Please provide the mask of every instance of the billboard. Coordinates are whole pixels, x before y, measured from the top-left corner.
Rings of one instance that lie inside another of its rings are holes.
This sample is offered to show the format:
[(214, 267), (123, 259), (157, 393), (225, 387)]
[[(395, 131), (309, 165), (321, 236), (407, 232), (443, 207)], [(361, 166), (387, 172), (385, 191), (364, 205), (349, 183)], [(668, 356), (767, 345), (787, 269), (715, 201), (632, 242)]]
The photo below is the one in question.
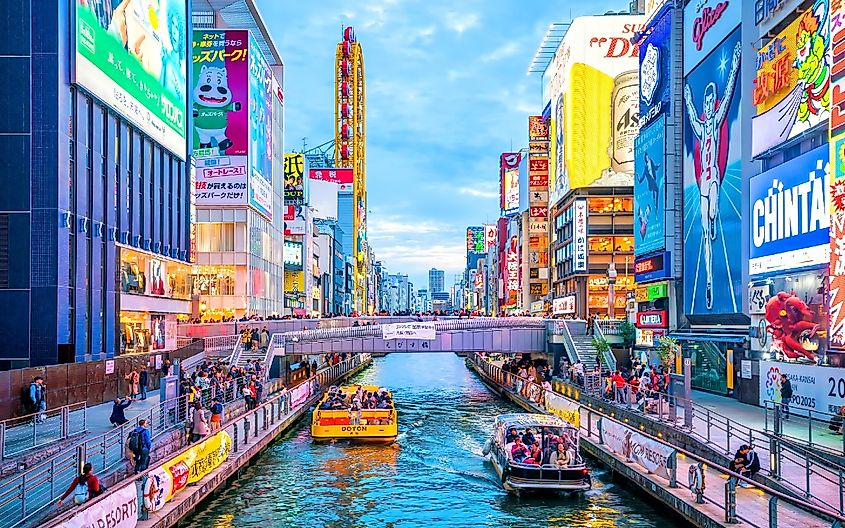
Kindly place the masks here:
[(579, 17), (572, 22), (545, 75), (549, 78), (548, 91), (551, 106), (549, 183), (550, 205), (554, 205), (571, 189), (606, 186), (631, 186), (633, 182), (634, 158), (634, 142), (639, 126), (638, 46), (629, 41), (636, 31), (641, 30), (646, 18), (640, 14)]
[(571, 294), (563, 297), (553, 299), (552, 305), (553, 309), (552, 308), (553, 315), (571, 314), (576, 312), (576, 294)]
[(286, 153), (284, 160), (284, 203), (292, 205), (302, 205), (305, 200), (305, 181), (304, 177), (305, 165), (304, 155), (297, 153)]
[(302, 242), (285, 240), (283, 244), (283, 261), (286, 266), (293, 266), (293, 268), (289, 267), (289, 269), (294, 269), (297, 267), (301, 268), (303, 264), (302, 250), (303, 246)]
[(350, 191), (354, 180), (354, 168), (313, 168), (309, 170), (309, 178), (312, 180), (323, 181), (336, 184), (340, 186), (349, 186)]
[(636, 162), (636, 176), (634, 184), (634, 210), (636, 219), (634, 233), (634, 251), (637, 256), (663, 249), (665, 244), (664, 236), (665, 188), (665, 115), (661, 115), (659, 119), (641, 130), (635, 142)]
[(645, 126), (662, 114), (671, 115), (670, 86), (671, 65), (670, 44), (673, 10), (669, 9), (653, 24), (650, 32), (640, 45), (639, 52), (640, 69), (639, 74), (640, 97), (639, 104), (640, 126)]
[(498, 230), (496, 224), (484, 224), (485, 242), (485, 252), (496, 247), (498, 236)]
[(249, 204), (267, 218), (272, 220), (273, 191), (272, 176), (272, 111), (274, 94), (272, 89), (273, 79), (271, 70), (254, 37), (249, 33), (250, 52), (249, 57), (249, 87), (250, 157)]
[(159, 0), (155, 2), (102, 0), (72, 1), (75, 11), (75, 61), (74, 82), (107, 104), (158, 143), (184, 161), (186, 154), (186, 122), (187, 42), (186, 0)]
[[(830, 183), (831, 206), (830, 247), (831, 255), (829, 271), (829, 343), (832, 348), (845, 348), (845, 127), (845, 55), (840, 53), (833, 55), (831, 80), (832, 86), (831, 94), (832, 100), (830, 122), (830, 152), (833, 177)], [(835, 2), (831, 5), (830, 32), (833, 41), (829, 49), (839, 50), (845, 45), (845, 6), (842, 2)]]
[(750, 232), (749, 274), (754, 275), (789, 270), (829, 263), (830, 253), (829, 239), (830, 207), (828, 183), (830, 174), (829, 147), (825, 145), (751, 178), (749, 199), (751, 215), (749, 224)]
[(284, 221), (284, 236), (304, 236), (306, 232), (306, 222), (304, 213), (301, 207), (290, 205), (285, 206)]
[(755, 115), (752, 119), (752, 155), (756, 156), (784, 142), (821, 123), (827, 123), (830, 113), (830, 37), (828, 21), (828, 0), (816, 0), (813, 6), (798, 17), (758, 52), (754, 88), (752, 93)]
[(482, 226), (472, 226), (467, 228), (466, 234), (467, 250), (467, 255), (482, 254), (486, 253), (485, 240), (485, 228)]
[(740, 115), (741, 85), (738, 81), (741, 56), (740, 30), (736, 29), (685, 78), (684, 99), (686, 109), (684, 123), (684, 229), (685, 233), (684, 256), (684, 309), (686, 314), (730, 314), (742, 312), (741, 300), (742, 264), (736, 241), (741, 240), (741, 152)]
[[(320, 219), (338, 219), (338, 185), (327, 181), (309, 178), (309, 204), (312, 208), (313, 216)], [(313, 174), (313, 170), (308, 172)]]
[(698, 0), (690, 3), (685, 7), (683, 16), (684, 38), (683, 46), (684, 52), (684, 75), (686, 75), (705, 59), (712, 50), (724, 40), (741, 21), (742, 0)]
[(195, 30), (193, 34), (191, 101), (193, 118), (192, 125), (192, 154), (196, 161), (195, 197), (197, 206), (241, 206), (247, 204), (249, 140), (249, 123), (248, 106), (250, 98), (249, 87), (249, 32), (242, 30)]
[(511, 216), (519, 212), (520, 193), (519, 184), (519, 165), (521, 161), (521, 153), (503, 153), (500, 158), (500, 203), (503, 216)]
[(573, 217), (574, 221), (573, 250), (574, 263), (573, 264), (573, 272), (587, 272), (587, 230), (588, 208), (587, 199), (580, 198), (575, 200), (574, 205), (574, 213)]

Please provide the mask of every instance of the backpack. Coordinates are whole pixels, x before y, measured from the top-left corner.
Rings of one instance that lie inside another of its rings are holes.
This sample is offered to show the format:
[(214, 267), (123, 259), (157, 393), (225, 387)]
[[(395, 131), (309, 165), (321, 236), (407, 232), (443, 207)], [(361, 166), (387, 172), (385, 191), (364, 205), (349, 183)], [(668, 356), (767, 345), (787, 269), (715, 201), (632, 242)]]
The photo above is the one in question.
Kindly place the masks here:
[(89, 496), (87, 481), (87, 478), (86, 481), (79, 481), (74, 490), (73, 495), (73, 502), (78, 505), (83, 503), (88, 500)]
[(141, 432), (136, 429), (130, 432), (128, 438), (128, 447), (131, 452), (135, 453), (139, 453), (142, 449), (142, 445)]

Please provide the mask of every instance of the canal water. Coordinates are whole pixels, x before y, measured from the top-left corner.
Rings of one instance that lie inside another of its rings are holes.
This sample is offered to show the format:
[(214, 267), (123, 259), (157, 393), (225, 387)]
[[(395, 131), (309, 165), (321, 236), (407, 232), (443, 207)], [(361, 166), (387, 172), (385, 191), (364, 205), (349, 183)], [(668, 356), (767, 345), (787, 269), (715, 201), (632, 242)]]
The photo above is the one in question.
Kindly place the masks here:
[(398, 446), (356, 446), (344, 444), (313, 444), (309, 432), (309, 419), (305, 419), (285, 437), (274, 444), (218, 498), (203, 505), (202, 511), (187, 520), (186, 525), (208, 527), (337, 527), (405, 528), (410, 527), (581, 527), (598, 528), (624, 526), (672, 528), (679, 525), (660, 511), (660, 507), (613, 483), (602, 467), (593, 467), (593, 489), (580, 497), (515, 498), (502, 490), (495, 472), (482, 455), (483, 445), (490, 434), (494, 415), (521, 410), (490, 392), (480, 380), (465, 367), (463, 359), (448, 353), (424, 354), (394, 354), (378, 359), (353, 381), (387, 387), (393, 391), (400, 419)]

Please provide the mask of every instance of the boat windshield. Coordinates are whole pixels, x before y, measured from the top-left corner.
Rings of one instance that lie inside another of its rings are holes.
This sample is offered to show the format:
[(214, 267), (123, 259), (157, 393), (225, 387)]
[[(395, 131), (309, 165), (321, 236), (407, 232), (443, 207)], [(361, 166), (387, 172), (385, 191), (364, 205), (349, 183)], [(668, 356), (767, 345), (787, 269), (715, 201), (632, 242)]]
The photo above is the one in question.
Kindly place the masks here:
[(356, 385), (357, 386), (337, 387), (331, 387), (321, 402), (319, 408), (322, 410), (350, 410), (354, 411), (372, 409), (381, 409), (390, 410), (394, 409), (394, 405), (391, 393), (386, 388), (381, 388)]
[(579, 444), (579, 431), (571, 426), (549, 426), (540, 425), (533, 427), (524, 427), (506, 426), (497, 431), (498, 443), (511, 463), (532, 466), (551, 466), (561, 468), (583, 466), (583, 461), (580, 455)]

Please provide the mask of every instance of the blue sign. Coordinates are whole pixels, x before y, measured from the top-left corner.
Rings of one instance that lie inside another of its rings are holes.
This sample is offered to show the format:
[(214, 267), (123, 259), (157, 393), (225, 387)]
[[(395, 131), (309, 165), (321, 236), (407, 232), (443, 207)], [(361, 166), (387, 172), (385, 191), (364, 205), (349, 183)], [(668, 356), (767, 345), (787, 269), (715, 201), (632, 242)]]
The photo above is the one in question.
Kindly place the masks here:
[(667, 251), (655, 256), (635, 260), (634, 268), (635, 274), (635, 281), (638, 283), (643, 283), (671, 277), (671, 253)]
[(741, 55), (740, 30), (736, 29), (686, 77), (684, 91), (684, 312), (689, 315), (742, 313), (742, 262), (740, 252), (742, 196), (740, 113), (741, 85), (739, 81)]
[(670, 82), (671, 68), (670, 43), (672, 14), (673, 10), (669, 8), (652, 26), (650, 32), (641, 44), (639, 49), (640, 71), (639, 75), (640, 95), (640, 120), (641, 126), (651, 122), (664, 112), (668, 115), (670, 110)]
[(750, 205), (751, 217), (748, 223), (750, 234), (749, 273), (754, 275), (801, 268), (814, 265), (829, 265), (829, 230), (830, 222), (829, 163), (830, 154), (829, 145), (824, 145), (750, 179)]
[(664, 249), (665, 174), (666, 167), (665, 158), (665, 116), (661, 116), (657, 121), (641, 129), (635, 141), (635, 162), (634, 207), (635, 216), (634, 251), (637, 256)]

